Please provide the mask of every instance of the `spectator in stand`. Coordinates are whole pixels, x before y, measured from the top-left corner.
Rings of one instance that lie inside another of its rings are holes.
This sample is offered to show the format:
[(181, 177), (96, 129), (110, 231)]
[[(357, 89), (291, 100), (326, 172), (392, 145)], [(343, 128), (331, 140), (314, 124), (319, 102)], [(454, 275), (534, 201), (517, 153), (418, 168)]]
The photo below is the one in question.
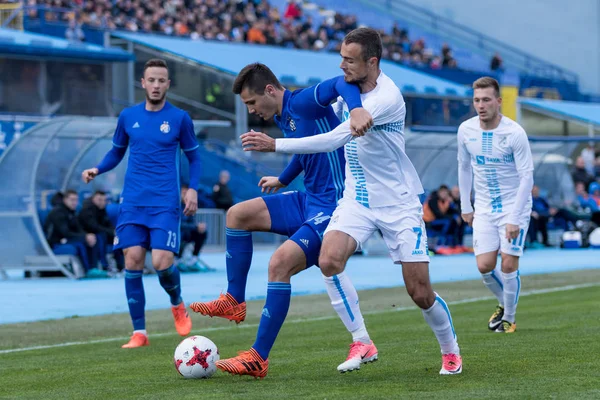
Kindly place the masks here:
[(578, 182), (576, 185), (576, 193), (580, 208), (585, 214), (589, 215), (591, 220), (598, 225), (600, 225), (600, 207), (593, 197), (586, 191), (586, 188), (582, 182)]
[(582, 150), (581, 155), (584, 161), (585, 169), (593, 178), (595, 174), (594, 168), (595, 154), (595, 153), (593, 145), (591, 143), (587, 143), (589, 144)]
[(589, 187), (589, 193), (591, 197), (596, 203), (598, 207), (599, 211), (600, 209), (600, 183), (596, 182), (592, 182)]
[[(86, 233), (79, 224), (76, 215), (76, 211), (79, 200), (78, 193), (73, 190), (67, 190), (62, 197), (62, 202), (58, 203), (49, 213), (44, 223), (44, 231), (49, 245), (55, 254), (68, 254), (78, 256), (88, 276), (93, 276), (97, 277), (108, 276), (105, 271), (101, 271), (97, 268), (98, 258), (98, 246), (96, 234), (90, 233)], [(57, 200), (61, 198), (56, 197)]]
[[(61, 21), (67, 23), (73, 19), (84, 25), (108, 30), (121, 29), (135, 32), (154, 33), (197, 39), (254, 43), (323, 51), (338, 51), (345, 34), (359, 26), (357, 16), (336, 13), (317, 26), (310, 15), (304, 16), (301, 1), (289, 0), (281, 11), (264, 0), (238, 0), (230, 1), (208, 0), (150, 0), (143, 2), (136, 0), (79, 0), (75, 1), (57, 0), (27, 0), (30, 5), (41, 4), (75, 10), (68, 12), (49, 12), (39, 13), (33, 9), (28, 11), (28, 17), (34, 19), (43, 17), (47, 21)], [(384, 58), (395, 62), (440, 68), (440, 63), (449, 68), (457, 68), (456, 60), (452, 56), (450, 46), (444, 45), (440, 54), (434, 55), (432, 49), (426, 48), (423, 38), (411, 43), (408, 32), (395, 23), (389, 32), (380, 31), (384, 45)]]
[(297, 20), (301, 18), (302, 16), (302, 10), (295, 0), (288, 0), (284, 14), (284, 18)]
[(83, 31), (80, 23), (75, 20), (75, 18), (69, 19), (69, 24), (67, 29), (65, 32), (65, 36), (68, 41), (75, 42), (81, 42), (85, 41), (85, 35)]
[(596, 157), (595, 162), (594, 172), (594, 176), (597, 182), (600, 183), (600, 155)]
[(528, 234), (530, 239), (531, 247), (538, 247), (539, 243), (538, 238), (538, 231), (542, 236), (542, 245), (546, 247), (552, 247), (549, 243), (547, 226), (550, 217), (556, 214), (557, 210), (549, 205), (546, 199), (540, 196), (540, 191), (538, 186), (533, 186), (532, 193), (532, 211)]
[(219, 175), (219, 181), (214, 185), (212, 197), (215, 204), (217, 208), (226, 211), (234, 205), (232, 193), (228, 185), (230, 178), (230, 173), (226, 170), (222, 170)]
[(442, 254), (452, 254), (462, 252), (462, 249), (457, 249), (456, 236), (458, 228), (456, 217), (451, 208), (452, 204), (452, 199), (449, 188), (445, 185), (441, 185), (438, 190), (433, 192), (425, 202), (423, 206), (423, 219), (429, 229), (439, 232), (441, 238), (436, 246), (434, 252)]
[(84, 201), (81, 209), (78, 215), (78, 220), (80, 225), (86, 233), (96, 235), (98, 242), (98, 246), (100, 261), (103, 267), (107, 270), (108, 264), (106, 256), (107, 247), (110, 247), (115, 259), (117, 270), (121, 271), (125, 268), (123, 250), (112, 251), (112, 247), (115, 236), (115, 228), (110, 220), (106, 210), (107, 202), (107, 196), (105, 192), (101, 191), (96, 191), (92, 196)]
[(492, 58), (490, 64), (490, 70), (493, 71), (502, 71), (503, 69), (503, 61), (500, 55), (496, 52)]
[(584, 191), (594, 179), (588, 172), (586, 168), (584, 157), (580, 156), (577, 157), (574, 170), (572, 174), (572, 177), (575, 184), (579, 183), (583, 183)]
[(461, 211), (461, 204), (459, 186), (453, 186), (450, 192), (452, 203), (451, 208), (452, 212), (455, 216), (456, 221), (458, 226), (456, 234), (455, 244), (463, 249), (464, 252), (472, 252), (472, 249), (464, 248), (464, 233), (466, 225), (461, 216), (460, 209)]

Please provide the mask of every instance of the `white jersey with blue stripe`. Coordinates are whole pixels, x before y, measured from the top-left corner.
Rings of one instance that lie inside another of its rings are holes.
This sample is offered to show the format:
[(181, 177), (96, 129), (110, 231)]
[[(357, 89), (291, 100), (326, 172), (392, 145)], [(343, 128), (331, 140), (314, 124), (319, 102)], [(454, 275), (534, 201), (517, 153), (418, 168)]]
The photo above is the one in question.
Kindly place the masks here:
[[(395, 83), (382, 72), (377, 80), (377, 85), (374, 90), (360, 95), (364, 108), (370, 112), (374, 120), (374, 125), (365, 136), (350, 140), (345, 146), (346, 170), (346, 176), (344, 197), (354, 199), (365, 207), (381, 207), (400, 204), (408, 199), (412, 200), (414, 196), (423, 193), (423, 189), (417, 173), (412, 163), (405, 152), (404, 126), (406, 109), (403, 97)], [(333, 108), (343, 122), (349, 119), (349, 112), (346, 104), (340, 97)]]
[[(475, 209), (477, 214), (514, 214), (511, 223), (516, 223), (521, 219), (530, 217), (532, 203), (530, 188), (519, 189), (523, 176), (531, 176), (533, 172), (533, 165), (532, 156), (526, 132), (518, 123), (502, 115), (498, 128), (491, 130), (483, 130), (480, 125), (480, 118), (476, 116), (462, 123), (459, 128), (457, 137), (459, 170), (470, 176), (471, 170), (474, 178), (473, 185), (475, 196)], [(470, 199), (471, 185), (467, 183), (460, 186), (462, 213), (468, 213), (473, 212)]]
[(393, 206), (414, 201), (414, 197), (424, 192), (416, 170), (405, 152), (404, 124), (405, 114), (405, 103), (399, 89), (392, 80), (382, 72), (378, 77), (376, 88), (360, 95), (363, 106), (373, 116), (374, 126), (362, 137), (354, 139), (351, 133), (348, 108), (341, 97), (333, 106), (336, 113), (344, 121), (330, 132), (309, 137), (276, 139), (275, 151), (283, 153), (304, 154), (332, 151), (345, 145), (346, 174), (345, 186), (343, 198), (355, 200), (362, 205), (369, 208)]

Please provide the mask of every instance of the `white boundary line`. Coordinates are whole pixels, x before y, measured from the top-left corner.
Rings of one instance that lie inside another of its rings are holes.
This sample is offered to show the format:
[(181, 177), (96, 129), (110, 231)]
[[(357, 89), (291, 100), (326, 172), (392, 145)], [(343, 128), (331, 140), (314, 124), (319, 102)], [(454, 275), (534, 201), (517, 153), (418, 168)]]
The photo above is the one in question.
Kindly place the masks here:
[[(0, 354), (6, 354), (37, 350), (51, 349), (55, 348), (94, 344), (128, 340), (129, 337), (117, 337), (85, 341), (68, 342), (49, 345), (35, 346), (11, 349), (0, 350)], [(562, 286), (544, 289), (536, 289), (521, 293), (520, 297), (566, 291), (584, 288), (600, 286), (600, 281), (593, 283), (588, 283)], [(203, 328), (201, 333), (226, 330), (234, 328), (239, 329), (254, 328), (258, 327), (258, 324), (245, 324), (240, 326), (235, 325), (231, 326), (213, 327)], [(330, 315), (318, 317), (304, 318), (286, 321), (286, 324), (320, 321), (324, 320), (337, 319), (338, 315)], [(471, 303), (495, 299), (495, 296), (484, 296), (448, 302), (449, 305), (454, 305)], [(382, 310), (378, 310), (362, 313), (365, 315), (371, 315), (391, 312), (413, 310), (417, 308), (416, 306), (410, 306), (406, 307), (399, 307), (392, 309)], [(176, 336), (176, 332), (165, 332), (150, 335), (154, 337)]]

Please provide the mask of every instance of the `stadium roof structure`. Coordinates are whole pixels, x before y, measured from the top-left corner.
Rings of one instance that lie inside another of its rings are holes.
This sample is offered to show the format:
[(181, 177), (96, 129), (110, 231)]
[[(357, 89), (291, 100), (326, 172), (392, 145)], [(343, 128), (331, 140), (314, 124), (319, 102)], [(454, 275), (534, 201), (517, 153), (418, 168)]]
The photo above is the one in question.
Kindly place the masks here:
[[(97, 177), (92, 185), (84, 187), (80, 175), (83, 168), (95, 165), (112, 146), (111, 139), (117, 124), (117, 118), (107, 117), (57, 117), (38, 124), (24, 132), (19, 140), (13, 140), (0, 157), (0, 237), (4, 238), (0, 243), (0, 277), (4, 269), (21, 269), (26, 265), (39, 267), (48, 270), (59, 270), (71, 277), (76, 277), (73, 271), (68, 271), (54, 254), (45, 239), (41, 217), (53, 194), (68, 188), (87, 190), (121, 187), (127, 163), (125, 159), (115, 170)], [(231, 121), (193, 121), (196, 130), (206, 127), (231, 127)]]
[(44, 35), (10, 29), (0, 28), (0, 54), (4, 55), (31, 56), (37, 57), (84, 60), (88, 62), (126, 62), (135, 59), (133, 54), (119, 48), (108, 48), (96, 45), (79, 42), (73, 42), (62, 39)]
[(520, 107), (527, 110), (553, 118), (565, 121), (571, 121), (583, 125), (588, 126), (590, 136), (593, 136), (594, 130), (600, 130), (600, 103), (588, 103), (564, 101), (537, 99), (521, 98), (518, 101)]
[[(230, 74), (235, 75), (247, 64), (255, 62), (262, 62), (271, 68), (282, 82), (296, 83), (300, 86), (308, 86), (341, 74), (339, 53), (316, 52), (263, 45), (234, 43), (185, 39), (158, 35), (123, 32), (114, 32), (113, 36), (157, 50), (167, 52), (199, 63)], [(437, 95), (470, 96), (470, 88), (399, 65), (383, 60), (382, 69), (401, 89), (405, 93), (417, 93), (425, 95)]]

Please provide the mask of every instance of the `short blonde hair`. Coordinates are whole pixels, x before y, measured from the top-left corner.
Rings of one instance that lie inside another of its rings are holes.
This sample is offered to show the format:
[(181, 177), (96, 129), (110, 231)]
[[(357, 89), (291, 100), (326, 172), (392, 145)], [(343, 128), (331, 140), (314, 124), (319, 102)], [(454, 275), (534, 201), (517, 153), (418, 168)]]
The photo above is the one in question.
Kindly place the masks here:
[(477, 89), (494, 88), (495, 93), (496, 97), (500, 97), (500, 88), (499, 84), (497, 80), (491, 77), (486, 76), (478, 79), (473, 83), (472, 87), (474, 90)]

